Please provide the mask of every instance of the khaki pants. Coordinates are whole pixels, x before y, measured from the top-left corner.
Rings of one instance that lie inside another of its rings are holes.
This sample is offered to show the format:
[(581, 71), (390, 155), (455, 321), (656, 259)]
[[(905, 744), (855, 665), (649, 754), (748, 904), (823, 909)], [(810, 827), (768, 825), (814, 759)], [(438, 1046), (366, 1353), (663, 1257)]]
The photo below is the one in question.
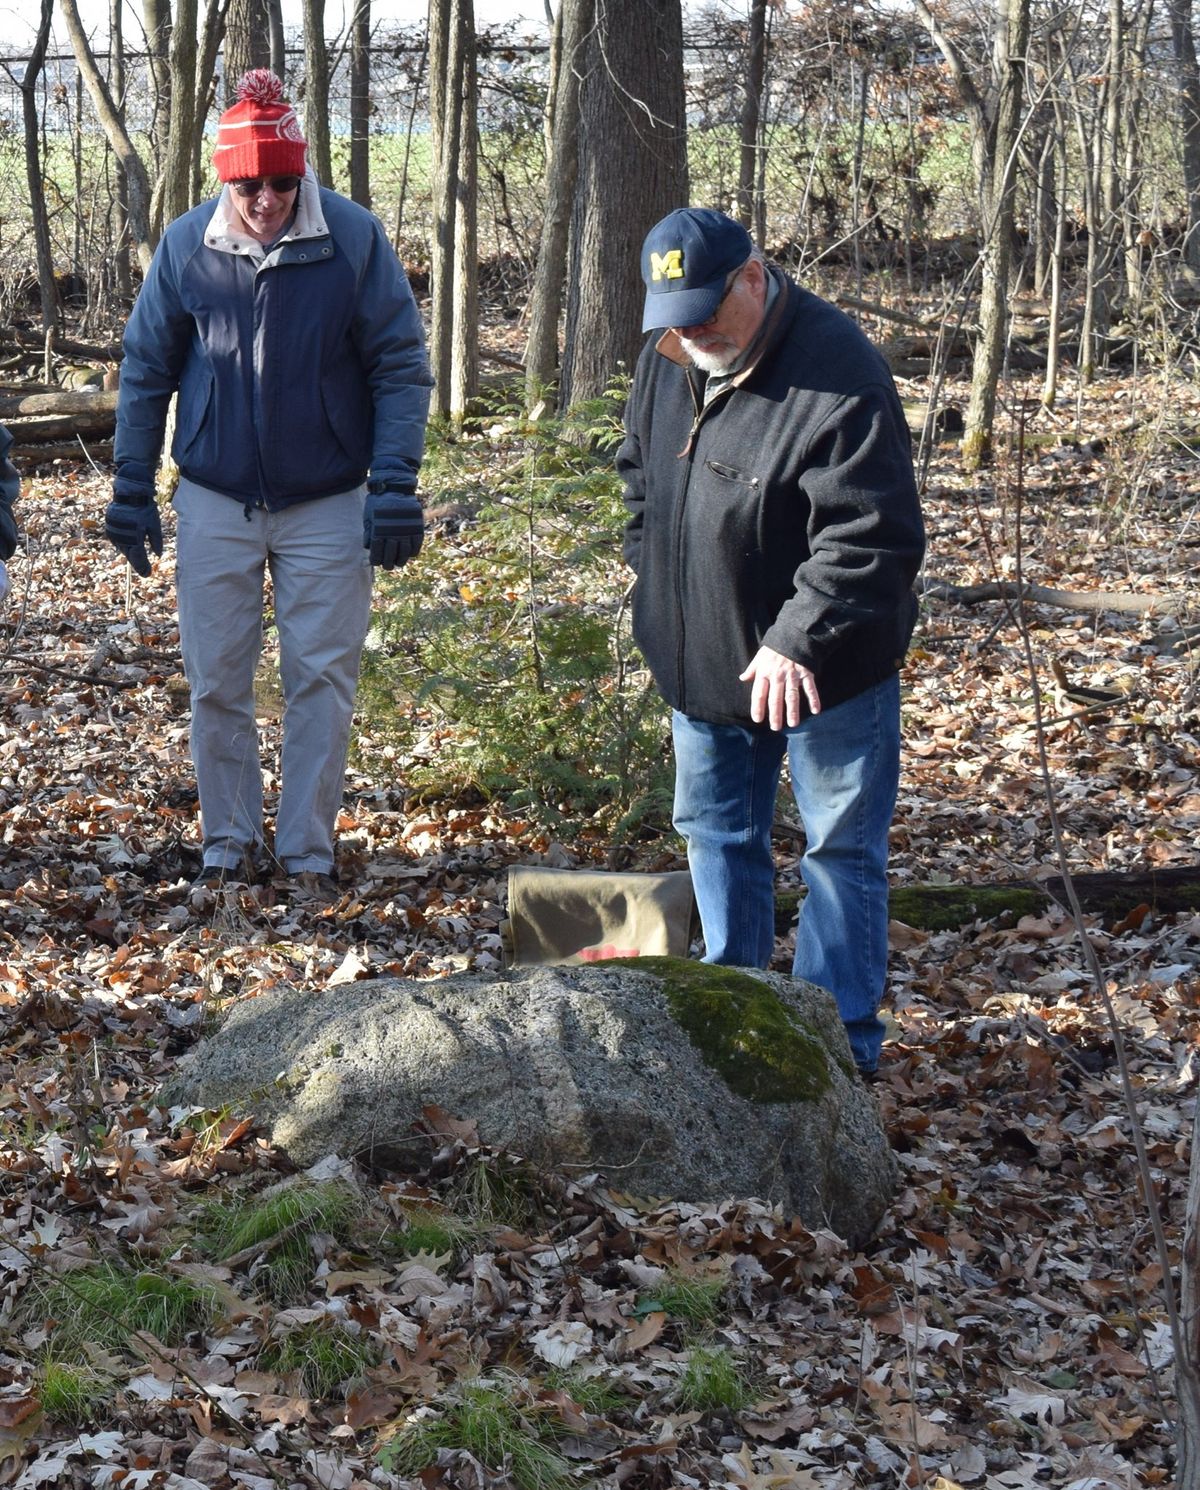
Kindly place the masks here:
[(177, 590), (181, 645), (191, 696), (191, 747), (200, 798), (205, 866), (237, 871), (244, 856), (262, 844), (263, 795), (255, 714), (254, 680), (261, 648), (266, 572), (272, 578), (284, 702), (281, 787), (275, 830), (275, 853), (288, 873), (332, 870), (334, 825), (341, 798), (361, 652), (369, 621), (372, 571), (362, 540), (363, 488), (307, 502), (277, 513), (244, 508), (238, 501), (181, 479), (173, 503), (177, 516)]

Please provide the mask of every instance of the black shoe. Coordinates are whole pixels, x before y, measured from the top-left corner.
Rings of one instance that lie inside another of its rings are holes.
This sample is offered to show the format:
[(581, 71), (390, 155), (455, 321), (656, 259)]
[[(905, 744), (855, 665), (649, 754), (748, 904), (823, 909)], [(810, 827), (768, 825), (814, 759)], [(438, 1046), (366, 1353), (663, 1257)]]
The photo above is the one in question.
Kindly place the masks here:
[(255, 878), (252, 865), (248, 857), (244, 857), (237, 866), (210, 865), (204, 864), (190, 888), (219, 891), (230, 888), (235, 885), (253, 884)]

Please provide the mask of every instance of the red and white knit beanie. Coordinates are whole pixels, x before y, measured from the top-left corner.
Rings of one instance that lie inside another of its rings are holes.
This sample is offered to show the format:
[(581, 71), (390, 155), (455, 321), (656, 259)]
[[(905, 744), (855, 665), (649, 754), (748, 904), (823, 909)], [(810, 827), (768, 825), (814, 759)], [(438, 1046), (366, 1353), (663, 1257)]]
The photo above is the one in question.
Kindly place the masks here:
[(243, 75), (237, 87), (237, 102), (220, 116), (213, 162), (218, 178), (223, 182), (289, 174), (304, 175), (306, 144), (292, 106), (282, 100), (283, 84), (269, 69), (253, 69)]

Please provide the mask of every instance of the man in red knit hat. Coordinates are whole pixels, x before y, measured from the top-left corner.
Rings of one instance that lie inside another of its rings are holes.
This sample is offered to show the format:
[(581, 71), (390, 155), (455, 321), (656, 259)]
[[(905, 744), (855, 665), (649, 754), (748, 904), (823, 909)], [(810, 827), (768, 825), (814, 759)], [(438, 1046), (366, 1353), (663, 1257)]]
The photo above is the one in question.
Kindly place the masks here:
[(285, 709), (274, 857), (302, 894), (334, 892), (334, 826), (341, 797), (361, 650), (367, 632), (374, 565), (390, 570), (418, 554), (424, 532), (416, 489), (431, 385), (420, 320), (406, 276), (377, 218), (319, 183), (307, 168), (303, 133), (274, 73), (258, 69), (242, 77), (236, 103), (221, 116), (213, 160), (223, 191), (167, 227), (126, 329), (115, 445), (116, 473), (105, 534), (143, 576), (163, 544), (154, 484), (171, 396), (179, 393), (172, 454), (178, 465), (176, 578), (182, 651), (192, 697), (191, 742), (204, 829), (201, 884), (212, 889), (252, 871), (263, 840), (263, 803), (253, 681), (261, 647), (265, 575), (271, 575)]

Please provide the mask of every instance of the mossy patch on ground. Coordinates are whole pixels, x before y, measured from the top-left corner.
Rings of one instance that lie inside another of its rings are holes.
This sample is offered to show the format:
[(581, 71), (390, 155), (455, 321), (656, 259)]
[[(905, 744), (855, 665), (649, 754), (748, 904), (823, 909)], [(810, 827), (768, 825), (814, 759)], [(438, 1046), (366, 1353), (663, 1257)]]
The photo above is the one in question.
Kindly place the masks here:
[(822, 1040), (785, 1004), (770, 985), (737, 969), (670, 957), (641, 957), (607, 962), (654, 975), (661, 980), (671, 1013), (709, 1068), (720, 1074), (735, 1094), (756, 1103), (792, 1102), (818, 1099), (830, 1086), (829, 1059)]
[[(889, 891), (889, 916), (913, 928), (928, 931), (957, 930), (978, 921), (1008, 916), (1015, 920), (1026, 915), (1039, 915), (1045, 910), (1049, 897), (1035, 888), (1009, 885), (907, 885), (894, 887)], [(775, 927), (777, 935), (786, 935), (795, 925), (803, 896), (795, 891), (781, 891), (775, 899)]]
[(1015, 920), (1023, 916), (1040, 914), (1045, 908), (1047, 896), (1032, 888), (1009, 886), (964, 885), (960, 886), (908, 886), (892, 888), (889, 897), (889, 916), (907, 925), (930, 931), (956, 930), (977, 920), (991, 920), (1007, 914)]

